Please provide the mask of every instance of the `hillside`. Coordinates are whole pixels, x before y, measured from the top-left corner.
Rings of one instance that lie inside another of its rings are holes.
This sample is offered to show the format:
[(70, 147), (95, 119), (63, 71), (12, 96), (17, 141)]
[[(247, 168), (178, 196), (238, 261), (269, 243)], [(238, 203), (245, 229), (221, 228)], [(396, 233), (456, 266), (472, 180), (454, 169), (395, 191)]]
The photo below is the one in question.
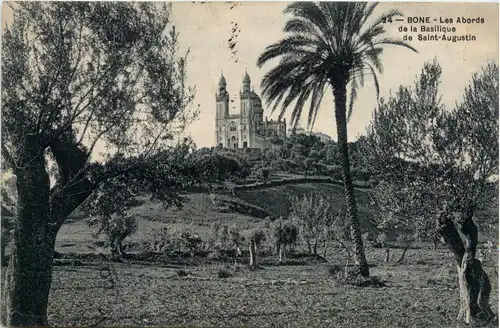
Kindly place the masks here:
[[(298, 184), (289, 184), (281, 186), (264, 188), (253, 190), (237, 191), (236, 196), (245, 201), (272, 213), (273, 215), (287, 217), (290, 210), (290, 199), (295, 196), (301, 197), (308, 194), (320, 195), (331, 199), (337, 208), (342, 208), (345, 203), (343, 187), (334, 184), (322, 183), (302, 183)], [(368, 210), (369, 202), (367, 194), (359, 190), (355, 190), (355, 194), (357, 202), (360, 221), (363, 228), (368, 231), (374, 231), (375, 227), (371, 221), (374, 215)]]
[[(132, 209), (131, 212), (143, 218), (153, 221), (168, 223), (193, 224), (208, 226), (213, 223), (247, 225), (258, 221), (268, 216), (272, 218), (283, 217), (288, 217), (290, 209), (290, 199), (295, 196), (300, 197), (312, 193), (332, 199), (336, 208), (341, 208), (345, 204), (343, 188), (337, 185), (325, 183), (297, 183), (271, 187), (263, 187), (256, 189), (238, 190), (233, 193), (220, 191), (211, 195), (207, 193), (193, 193), (186, 195), (186, 201), (182, 209), (173, 208), (165, 209), (159, 204), (143, 199), (144, 203)], [(358, 204), (359, 217), (363, 228), (373, 233), (376, 229), (372, 223), (373, 215), (368, 209), (369, 199), (365, 192), (356, 190), (355, 193)]]

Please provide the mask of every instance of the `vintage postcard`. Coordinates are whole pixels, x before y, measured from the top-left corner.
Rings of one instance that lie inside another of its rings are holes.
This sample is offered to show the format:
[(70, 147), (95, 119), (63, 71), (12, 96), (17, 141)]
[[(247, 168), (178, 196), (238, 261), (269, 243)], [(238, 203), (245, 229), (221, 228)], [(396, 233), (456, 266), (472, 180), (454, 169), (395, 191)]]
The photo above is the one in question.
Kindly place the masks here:
[(300, 327), (498, 327), (499, 2), (190, 2), (50, 2), (8, 1), (2, 3), (1, 76), (1, 326)]

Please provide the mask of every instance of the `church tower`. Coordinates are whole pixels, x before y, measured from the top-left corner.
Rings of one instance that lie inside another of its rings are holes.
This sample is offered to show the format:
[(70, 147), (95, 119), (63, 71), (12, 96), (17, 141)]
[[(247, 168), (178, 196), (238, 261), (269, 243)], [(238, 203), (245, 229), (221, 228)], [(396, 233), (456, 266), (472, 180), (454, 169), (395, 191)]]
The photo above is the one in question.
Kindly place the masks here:
[(222, 73), (218, 85), (218, 90), (216, 94), (216, 145), (225, 146), (225, 140), (227, 140), (227, 134), (225, 121), (229, 114), (229, 95), (226, 89), (227, 86), (226, 81)]
[(253, 126), (252, 121), (254, 115), (253, 110), (253, 103), (252, 94), (250, 88), (251, 81), (249, 76), (246, 71), (242, 83), (242, 87), (240, 93), (240, 139), (242, 142), (241, 144), (242, 148), (247, 148), (252, 146), (252, 140), (251, 136), (254, 130)]

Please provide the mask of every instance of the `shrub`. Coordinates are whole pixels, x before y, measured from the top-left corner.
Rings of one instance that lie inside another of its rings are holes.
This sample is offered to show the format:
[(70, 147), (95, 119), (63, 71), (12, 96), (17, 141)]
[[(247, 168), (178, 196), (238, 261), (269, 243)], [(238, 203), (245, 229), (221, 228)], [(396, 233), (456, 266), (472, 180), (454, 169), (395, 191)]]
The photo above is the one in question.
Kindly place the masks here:
[(227, 268), (220, 268), (217, 273), (219, 278), (229, 278), (234, 276), (233, 272), (232, 272)]
[(380, 233), (379, 235), (378, 233), (376, 240), (379, 246), (383, 248), (384, 246), (385, 248), (385, 244), (387, 239), (387, 235), (384, 233)]
[(328, 273), (332, 276), (338, 278), (340, 278), (343, 273), (343, 269), (342, 266), (338, 265), (329, 265), (328, 268)]
[(182, 233), (181, 237), (184, 241), (188, 249), (191, 254), (191, 256), (193, 256), (200, 250), (203, 243), (203, 241), (196, 233), (192, 234), (189, 232), (186, 232)]
[(131, 214), (123, 212), (117, 212), (110, 215), (99, 215), (91, 217), (88, 221), (88, 225), (94, 229), (93, 233), (95, 237), (102, 234), (106, 236), (108, 244), (111, 250), (113, 256), (122, 257), (122, 245), (125, 238), (134, 234), (138, 228), (136, 219)]

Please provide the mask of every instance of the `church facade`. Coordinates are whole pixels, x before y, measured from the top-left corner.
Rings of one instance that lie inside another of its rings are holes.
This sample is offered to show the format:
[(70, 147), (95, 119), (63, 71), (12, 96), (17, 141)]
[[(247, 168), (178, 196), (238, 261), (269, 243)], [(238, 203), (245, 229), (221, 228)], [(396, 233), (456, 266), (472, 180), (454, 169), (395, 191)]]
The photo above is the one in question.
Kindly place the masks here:
[(248, 73), (245, 73), (242, 83), (239, 95), (239, 114), (230, 114), (229, 109), (230, 99), (225, 78), (221, 74), (216, 95), (216, 129), (215, 133), (216, 141), (216, 145), (227, 148), (252, 148), (265, 149), (270, 147), (268, 139), (274, 136), (286, 137), (286, 119), (270, 120), (263, 116), (264, 112), (261, 99), (250, 87), (251, 81)]

